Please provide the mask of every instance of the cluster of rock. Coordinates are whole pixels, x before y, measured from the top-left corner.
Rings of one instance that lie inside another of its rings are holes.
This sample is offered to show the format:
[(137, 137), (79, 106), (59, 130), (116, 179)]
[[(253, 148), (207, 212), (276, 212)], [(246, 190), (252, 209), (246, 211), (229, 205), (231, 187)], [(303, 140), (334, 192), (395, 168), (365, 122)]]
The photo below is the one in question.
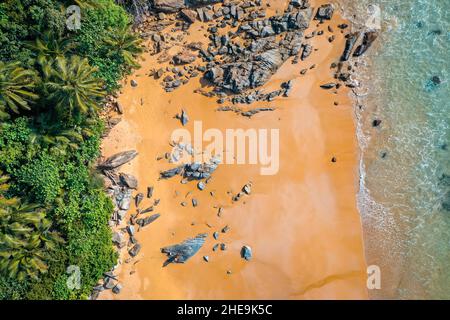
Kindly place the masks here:
[(189, 181), (194, 180), (199, 180), (206, 179), (210, 178), (212, 174), (217, 168), (221, 161), (218, 157), (212, 157), (208, 163), (203, 163), (203, 164), (195, 162), (176, 167), (165, 171), (160, 172), (160, 179), (168, 179), (178, 175), (182, 175), (182, 176)]
[[(133, 192), (138, 189), (138, 180), (132, 175), (117, 171), (120, 167), (134, 159), (139, 154), (134, 150), (130, 150), (118, 153), (98, 164), (97, 168), (102, 171), (105, 176), (105, 185), (114, 205), (114, 212), (110, 221), (110, 226), (116, 230), (113, 231), (112, 242), (120, 250), (122, 249), (127, 251), (129, 258), (126, 258), (125, 263), (131, 262), (131, 259), (137, 256), (141, 249), (141, 245), (137, 240), (135, 236), (139, 230), (157, 220), (161, 214), (154, 214), (147, 216), (146, 214), (154, 211), (154, 209), (159, 203), (159, 199), (154, 200), (153, 205), (144, 209), (140, 209), (140, 205), (146, 196), (142, 193), (138, 193), (133, 196)], [(94, 287), (91, 299), (96, 299), (101, 291), (111, 289), (113, 293), (117, 294), (121, 292), (122, 287), (117, 278), (113, 273), (114, 269), (105, 274), (104, 279)], [(125, 220), (133, 202), (136, 208), (136, 214), (129, 214), (129, 219)], [(147, 198), (151, 199), (153, 195), (153, 187), (147, 187)]]
[(257, 88), (265, 84), (287, 59), (301, 54), (303, 39), (303, 31), (308, 28), (312, 15), (312, 8), (296, 7), (291, 5), (284, 14), (250, 22), (240, 25), (237, 35), (245, 41), (243, 45), (238, 45), (230, 41), (224, 36), (212, 35), (212, 40), (209, 50), (209, 56), (204, 58), (208, 60), (210, 56), (223, 55), (223, 61), (208, 68), (204, 76), (215, 86), (217, 91), (230, 91), (238, 94), (248, 90)]

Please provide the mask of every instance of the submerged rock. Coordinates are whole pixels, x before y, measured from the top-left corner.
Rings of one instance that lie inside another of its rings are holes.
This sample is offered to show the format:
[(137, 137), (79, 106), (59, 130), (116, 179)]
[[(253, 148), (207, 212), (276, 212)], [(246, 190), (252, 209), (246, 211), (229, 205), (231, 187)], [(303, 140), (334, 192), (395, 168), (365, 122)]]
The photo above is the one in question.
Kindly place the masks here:
[(162, 248), (161, 252), (167, 255), (168, 258), (163, 265), (164, 267), (171, 263), (184, 263), (198, 252), (203, 245), (204, 245), (207, 234), (199, 234), (194, 238), (190, 238), (184, 241), (180, 244), (175, 245)]

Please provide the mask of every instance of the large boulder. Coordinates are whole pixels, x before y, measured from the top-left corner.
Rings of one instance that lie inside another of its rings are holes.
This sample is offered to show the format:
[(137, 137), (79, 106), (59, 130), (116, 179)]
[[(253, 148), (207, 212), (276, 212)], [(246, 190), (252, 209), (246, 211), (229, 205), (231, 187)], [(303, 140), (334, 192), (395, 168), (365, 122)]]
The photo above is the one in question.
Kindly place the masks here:
[(158, 11), (168, 12), (170, 13), (177, 12), (182, 9), (186, 7), (185, 2), (185, 0), (153, 0), (153, 4), (154, 8)]
[(199, 251), (202, 246), (204, 245), (207, 234), (198, 234), (195, 238), (191, 238), (186, 240), (179, 244), (174, 245), (162, 248), (161, 252), (167, 255), (168, 257), (163, 266), (166, 266), (171, 263), (184, 263)]
[(131, 151), (127, 151), (116, 154), (112, 156), (107, 159), (101, 164), (99, 166), (100, 169), (107, 170), (111, 170), (121, 166), (122, 165), (129, 162), (135, 158), (138, 154), (138, 152), (134, 150), (129, 150)]
[(319, 8), (316, 14), (315, 19), (316, 20), (321, 20), (319, 21), (327, 20), (331, 20), (332, 17), (334, 12), (334, 6), (331, 4), (326, 4), (319, 7)]

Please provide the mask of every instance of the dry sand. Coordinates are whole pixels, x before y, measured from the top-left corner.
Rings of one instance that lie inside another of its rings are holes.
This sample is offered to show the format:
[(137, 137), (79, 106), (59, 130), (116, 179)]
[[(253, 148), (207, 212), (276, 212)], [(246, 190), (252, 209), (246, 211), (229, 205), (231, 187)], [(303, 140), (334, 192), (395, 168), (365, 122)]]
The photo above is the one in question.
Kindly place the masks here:
[[(356, 197), (358, 185), (358, 151), (352, 105), (346, 88), (341, 88), (338, 94), (319, 88), (320, 84), (332, 81), (331, 63), (337, 61), (344, 48), (345, 37), (336, 26), (343, 21), (336, 15), (331, 23), (336, 39), (331, 45), (328, 41), (327, 23), (318, 27), (313, 21), (310, 30), (324, 30), (325, 34), (310, 41), (317, 50), (306, 61), (293, 65), (288, 61), (263, 89), (278, 89), (282, 82), (293, 79), (293, 90), (288, 98), (281, 97), (270, 103), (255, 103), (251, 107), (277, 107), (276, 111), (259, 114), (250, 119), (228, 112), (216, 112), (216, 100), (192, 92), (201, 86), (197, 78), (172, 93), (166, 93), (156, 79), (146, 76), (149, 70), (157, 66), (156, 59), (145, 53), (142, 68), (129, 77), (138, 81), (136, 89), (125, 83), (119, 102), (124, 106), (123, 119), (103, 142), (103, 155), (107, 157), (118, 152), (131, 149), (137, 149), (140, 156), (120, 169), (139, 178), (139, 191), (145, 193), (147, 186), (155, 186), (154, 197), (162, 200), (155, 213), (161, 213), (161, 218), (138, 232), (136, 237), (142, 245), (141, 253), (129, 263), (124, 262), (128, 255), (124, 253), (118, 270), (119, 280), (124, 286), (120, 294), (114, 295), (110, 291), (100, 294), (102, 299), (367, 299), (365, 263), (360, 219), (356, 206)], [(253, 128), (280, 129), (280, 171), (274, 176), (260, 176), (258, 165), (220, 165), (205, 191), (198, 190), (194, 182), (182, 186), (179, 178), (158, 181), (159, 172), (173, 167), (165, 161), (156, 161), (157, 157), (171, 151), (169, 144), (172, 131), (181, 127), (179, 120), (173, 118), (182, 108), (187, 110), (190, 120), (186, 128), (192, 132), (194, 120), (202, 120), (204, 129)], [(162, 269), (166, 256), (159, 251), (161, 247), (178, 243), (189, 237), (205, 232), (209, 234), (206, 243), (199, 252), (185, 264), (172, 264)], [(253, 184), (252, 194), (233, 204), (229, 192), (235, 194), (250, 180)], [(251, 245), (255, 257), (248, 262), (239, 257), (242, 245)], [(211, 251), (214, 244), (223, 242), (228, 246), (226, 251)], [(199, 37), (203, 32), (194, 32), (201, 24), (192, 25), (192, 38)], [(303, 76), (299, 71), (314, 64), (318, 66)], [(199, 206), (194, 209), (191, 204), (192, 197), (198, 198)], [(144, 199), (141, 208), (151, 205), (153, 200)], [(225, 234), (219, 232), (226, 224), (232, 229)], [(215, 230), (221, 234), (216, 242), (211, 235)], [(288, 1), (273, 1), (282, 9)], [(218, 207), (223, 207), (222, 217), (217, 216)], [(211, 259), (208, 263), (202, 260), (205, 254)], [(189, 204), (185, 208), (180, 205), (184, 200)], [(315, 6), (326, 1), (312, 1)], [(336, 157), (337, 163), (331, 163), (332, 157)]]

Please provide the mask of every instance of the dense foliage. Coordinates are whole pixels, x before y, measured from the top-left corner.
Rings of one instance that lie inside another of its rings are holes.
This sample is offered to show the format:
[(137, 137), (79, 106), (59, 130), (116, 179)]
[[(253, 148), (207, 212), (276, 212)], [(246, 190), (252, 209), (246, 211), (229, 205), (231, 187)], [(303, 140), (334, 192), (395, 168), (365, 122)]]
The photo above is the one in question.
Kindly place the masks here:
[[(100, 277), (116, 263), (117, 255), (112, 245), (111, 232), (108, 223), (113, 210), (112, 202), (104, 192), (102, 179), (95, 170), (94, 165), (98, 157), (104, 125), (98, 114), (105, 96), (118, 88), (118, 81), (133, 67), (137, 66), (135, 58), (141, 53), (140, 41), (130, 30), (130, 18), (122, 7), (111, 0), (86, 1), (26, 0), (5, 0), (0, 6), (0, 299), (83, 299), (88, 297)], [(65, 29), (65, 8), (74, 2), (82, 7), (81, 29), (73, 31)], [(67, 285), (72, 265), (81, 271), (80, 287), (73, 288)]]

